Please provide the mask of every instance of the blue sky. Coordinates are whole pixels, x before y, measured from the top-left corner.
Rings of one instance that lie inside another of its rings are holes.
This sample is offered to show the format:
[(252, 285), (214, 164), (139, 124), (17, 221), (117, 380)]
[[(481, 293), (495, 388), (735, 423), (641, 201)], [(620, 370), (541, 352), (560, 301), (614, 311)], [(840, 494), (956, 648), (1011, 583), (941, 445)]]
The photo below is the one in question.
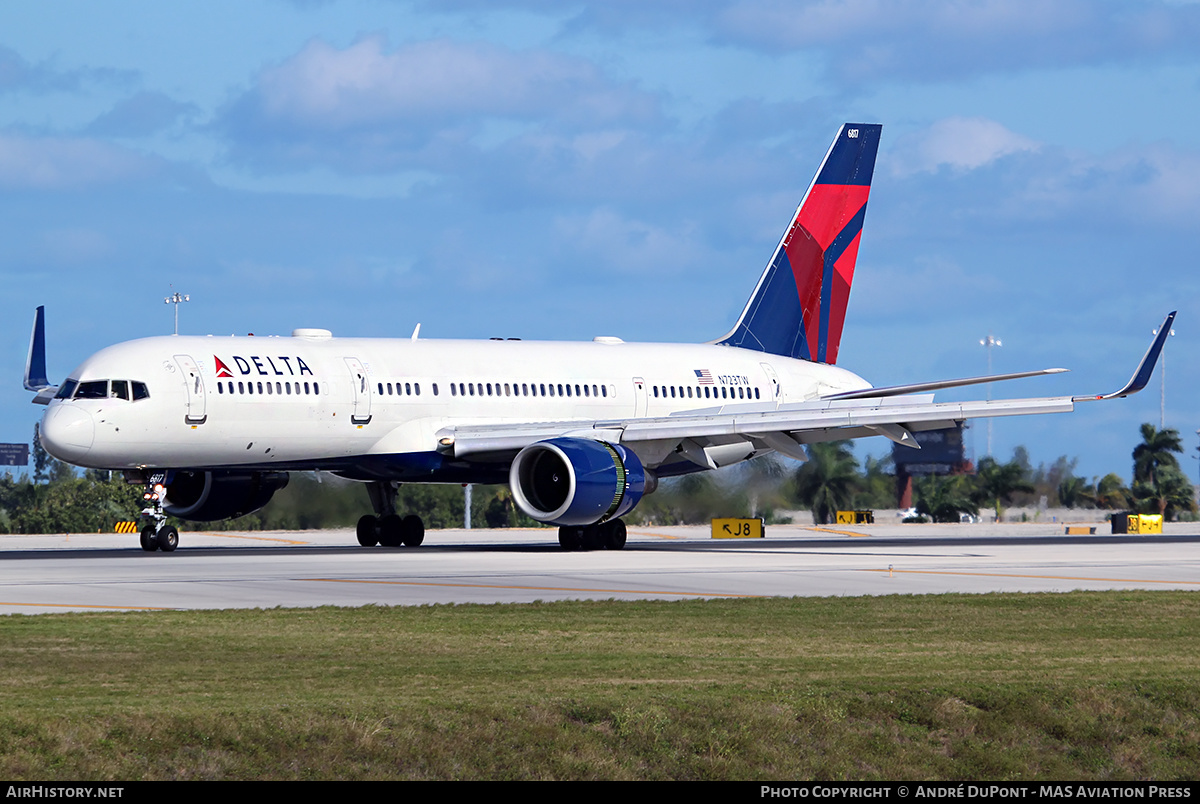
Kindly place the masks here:
[[(59, 380), (88, 354), (113, 342), (171, 331), (170, 287), (193, 296), (180, 312), (181, 332), (284, 334), (299, 326), (329, 327), (336, 335), (407, 336), (420, 321), (423, 336), (704, 341), (725, 333), (737, 315), (839, 124), (882, 122), (883, 137), (839, 363), (880, 385), (985, 373), (984, 336), (996, 333), (995, 372), (1063, 365), (1071, 374), (995, 386), (995, 397), (1104, 392), (1123, 384), (1166, 311), (1180, 310), (1168, 351), (1166, 421), (1186, 434), (1189, 475), (1197, 471), (1200, 213), (1200, 4), (1188, 2), (854, 0), (810, 3), (767, 0), (584, 2), (148, 2), (0, 4), (0, 253), (4, 338), (0, 441), (27, 441), (39, 414), (19, 385), (34, 306), (47, 305), (50, 379)], [(995, 422), (995, 453), (1003, 460), (1024, 444), (1035, 462), (1078, 456), (1080, 474), (1128, 473), (1139, 424), (1159, 418), (1159, 374), (1135, 399), (1085, 406), (1074, 414)], [(985, 426), (972, 439), (982, 455)]]

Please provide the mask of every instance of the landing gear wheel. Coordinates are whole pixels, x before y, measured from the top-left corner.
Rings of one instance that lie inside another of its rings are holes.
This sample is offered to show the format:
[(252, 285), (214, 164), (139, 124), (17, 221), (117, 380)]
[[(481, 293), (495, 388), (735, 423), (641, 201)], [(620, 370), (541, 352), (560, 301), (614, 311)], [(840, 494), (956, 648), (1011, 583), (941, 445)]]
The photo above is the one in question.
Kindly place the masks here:
[(609, 550), (620, 550), (624, 548), (627, 540), (627, 530), (625, 525), (622, 520), (616, 519), (602, 525), (603, 540), (605, 548)]
[(372, 547), (379, 543), (379, 535), (377, 527), (379, 521), (376, 517), (369, 515), (365, 515), (359, 519), (356, 528), (356, 534), (359, 544), (365, 547)]
[(563, 550), (572, 551), (583, 549), (583, 541), (584, 529), (578, 527), (568, 526), (561, 526), (559, 529), (559, 542), (560, 546)]
[(158, 548), (163, 552), (174, 552), (178, 546), (179, 536), (177, 529), (173, 526), (167, 525), (160, 530), (157, 535), (157, 542)]
[(140, 531), (140, 543), (143, 550), (147, 552), (155, 552), (158, 548), (158, 544), (156, 531), (154, 525), (148, 525)]
[(417, 547), (423, 542), (424, 536), (424, 527), (423, 522), (419, 516), (413, 515), (409, 515), (404, 517), (400, 524), (400, 531), (403, 544), (409, 547)]
[(387, 547), (400, 547), (404, 542), (404, 523), (397, 514), (389, 514), (378, 519), (378, 540), (381, 545)]

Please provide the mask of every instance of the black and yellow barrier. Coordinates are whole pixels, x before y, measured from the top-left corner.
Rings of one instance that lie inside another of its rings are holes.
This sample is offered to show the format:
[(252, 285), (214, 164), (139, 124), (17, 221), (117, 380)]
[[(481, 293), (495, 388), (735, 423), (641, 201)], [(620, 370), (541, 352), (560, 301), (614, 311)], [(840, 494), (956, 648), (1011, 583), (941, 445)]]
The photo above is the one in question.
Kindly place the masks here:
[(138, 533), (137, 521), (123, 521), (115, 523), (114, 532), (119, 533)]
[(1163, 530), (1163, 519), (1162, 515), (1132, 514), (1117, 514), (1112, 516), (1112, 534), (1161, 534)]
[(765, 532), (764, 520), (760, 518), (720, 518), (711, 520), (712, 538), (764, 538)]

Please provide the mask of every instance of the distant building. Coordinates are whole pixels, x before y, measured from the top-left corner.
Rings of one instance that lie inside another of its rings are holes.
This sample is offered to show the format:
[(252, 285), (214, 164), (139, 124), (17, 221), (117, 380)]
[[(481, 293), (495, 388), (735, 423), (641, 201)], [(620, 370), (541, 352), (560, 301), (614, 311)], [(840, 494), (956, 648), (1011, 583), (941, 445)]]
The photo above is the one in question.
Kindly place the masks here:
[(919, 476), (961, 474), (973, 473), (974, 467), (965, 457), (963, 433), (967, 426), (964, 422), (963, 426), (937, 430), (921, 431), (913, 434), (921, 449), (915, 449), (897, 444), (893, 445), (893, 458), (897, 481), (897, 507), (903, 509), (912, 508), (912, 477)]

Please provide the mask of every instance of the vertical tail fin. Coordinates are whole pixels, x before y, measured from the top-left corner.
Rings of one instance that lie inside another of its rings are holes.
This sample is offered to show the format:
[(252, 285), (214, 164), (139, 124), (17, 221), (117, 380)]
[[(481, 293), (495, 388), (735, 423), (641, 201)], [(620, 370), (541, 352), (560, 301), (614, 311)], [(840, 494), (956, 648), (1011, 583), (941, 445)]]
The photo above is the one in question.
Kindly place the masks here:
[(877, 124), (844, 124), (840, 130), (734, 329), (717, 343), (832, 364), (836, 362), (882, 126)]

